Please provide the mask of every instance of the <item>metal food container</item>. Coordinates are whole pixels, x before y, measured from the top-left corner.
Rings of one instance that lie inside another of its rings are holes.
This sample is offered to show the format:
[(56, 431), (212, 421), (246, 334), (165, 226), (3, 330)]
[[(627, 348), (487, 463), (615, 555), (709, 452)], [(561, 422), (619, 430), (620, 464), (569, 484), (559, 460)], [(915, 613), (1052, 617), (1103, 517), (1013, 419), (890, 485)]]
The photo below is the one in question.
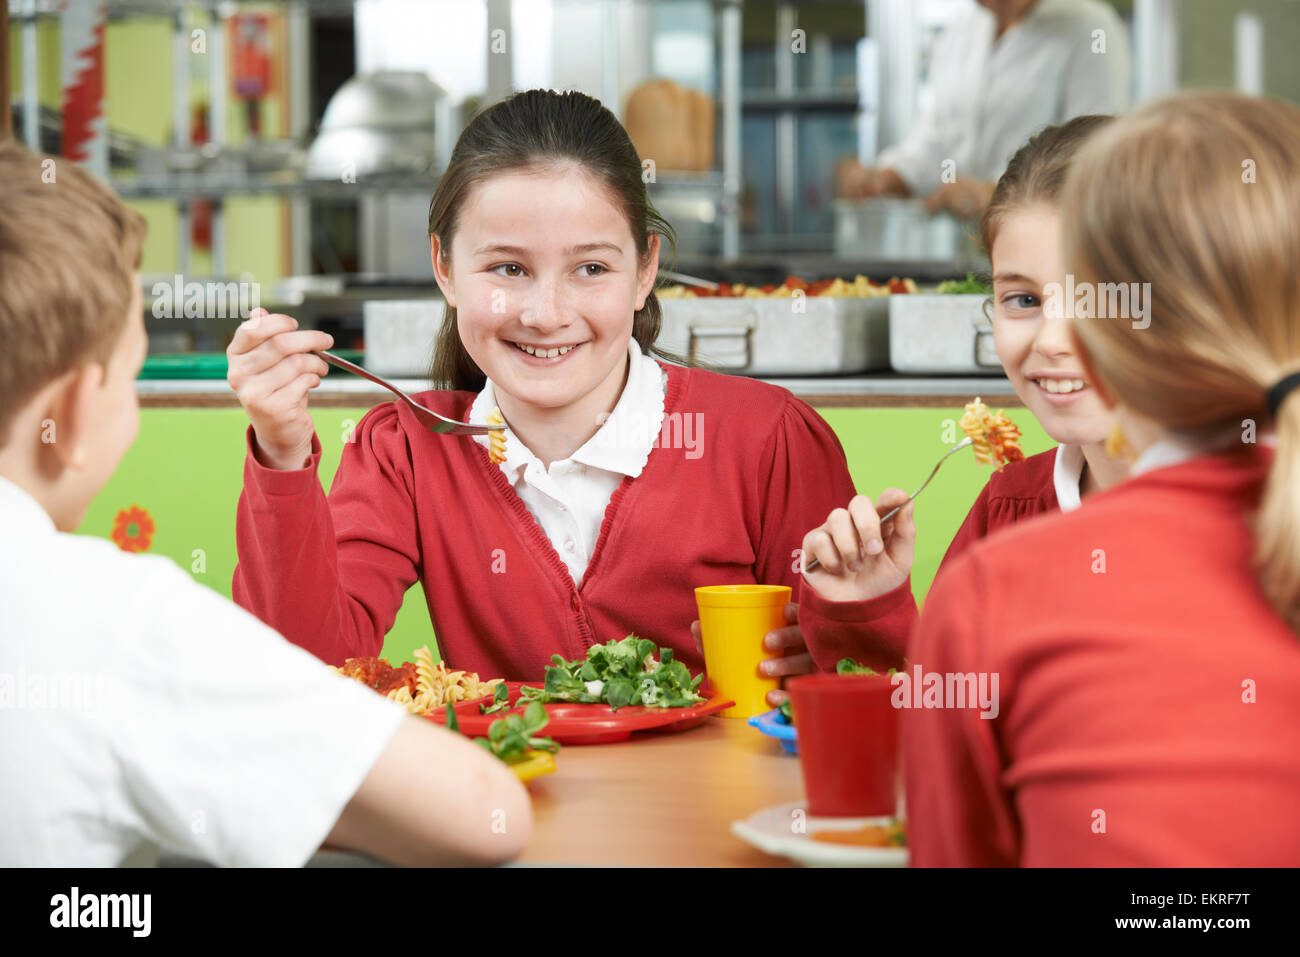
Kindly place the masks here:
[(814, 296), (795, 299), (789, 297), (662, 299), (663, 323), (658, 344), (667, 350), (722, 371), (750, 375), (783, 376), (859, 373), (889, 367), (889, 300), (907, 296), (883, 296), (876, 298), (848, 298)]
[(855, 260), (961, 263), (980, 261), (982, 254), (974, 236), (974, 223), (959, 219), (946, 212), (931, 214), (924, 209), (924, 200), (880, 197), (863, 201), (839, 200), (834, 201), (835, 223), (835, 253), (838, 259)]
[(367, 300), (363, 307), (365, 351), (364, 368), (377, 375), (388, 377), (426, 377), (430, 370), (435, 339), (443, 319), (445, 303), (441, 298), (420, 300)]
[(451, 152), (450, 127), (452, 121), (447, 93), (420, 71), (378, 71), (350, 78), (334, 94), (324, 112), (319, 134), (308, 151), (307, 172), (312, 179), (348, 181), (345, 176), (361, 177), (399, 173), (422, 174), (445, 165)]
[(926, 374), (963, 373), (1002, 375), (1003, 369), (994, 347), (991, 321), (983, 311), (988, 296), (977, 294), (944, 295), (938, 294), (893, 295), (889, 299), (889, 337), (890, 363), (896, 372)]

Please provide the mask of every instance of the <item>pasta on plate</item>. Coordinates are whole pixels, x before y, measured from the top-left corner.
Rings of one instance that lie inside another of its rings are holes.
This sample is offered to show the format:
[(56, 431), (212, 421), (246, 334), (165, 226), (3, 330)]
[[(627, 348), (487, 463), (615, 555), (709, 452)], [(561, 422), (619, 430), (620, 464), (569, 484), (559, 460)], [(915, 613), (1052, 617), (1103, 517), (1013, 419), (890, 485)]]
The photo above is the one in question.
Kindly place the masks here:
[(498, 678), (483, 682), (476, 673), (461, 670), (451, 671), (441, 662), (434, 664), (430, 649), (426, 645), (413, 653), (417, 661), (394, 668), (383, 658), (365, 657), (347, 659), (342, 667), (331, 668), (335, 672), (359, 681), (403, 707), (411, 714), (426, 715), (441, 709), (446, 704), (492, 696), (496, 687), (504, 679)]

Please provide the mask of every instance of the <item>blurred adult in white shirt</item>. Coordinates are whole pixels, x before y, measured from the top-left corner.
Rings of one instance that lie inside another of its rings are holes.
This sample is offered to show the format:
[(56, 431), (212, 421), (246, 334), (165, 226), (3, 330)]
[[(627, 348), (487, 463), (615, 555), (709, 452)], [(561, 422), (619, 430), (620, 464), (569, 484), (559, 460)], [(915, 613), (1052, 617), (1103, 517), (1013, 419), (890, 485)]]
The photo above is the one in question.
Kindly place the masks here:
[(979, 215), (1012, 153), (1036, 131), (1083, 114), (1121, 113), (1129, 107), (1131, 66), (1128, 31), (1110, 3), (1096, 0), (970, 0), (937, 39), (931, 61), (932, 105), (919, 115), (903, 141), (882, 151), (874, 168), (865, 168), (855, 160), (844, 161), (837, 171), (836, 192), (846, 198), (925, 196), (930, 211), (947, 210), (966, 218)]

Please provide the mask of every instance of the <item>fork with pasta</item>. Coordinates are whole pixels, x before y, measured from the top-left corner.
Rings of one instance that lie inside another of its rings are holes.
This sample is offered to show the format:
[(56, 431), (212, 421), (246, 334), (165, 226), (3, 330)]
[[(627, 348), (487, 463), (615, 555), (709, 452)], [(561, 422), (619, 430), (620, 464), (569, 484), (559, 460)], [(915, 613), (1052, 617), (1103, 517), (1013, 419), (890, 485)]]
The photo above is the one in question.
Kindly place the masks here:
[(1025, 458), (1020, 446), (1021, 433), (1000, 408), (996, 414), (991, 413), (979, 396), (965, 406), (965, 412), (958, 424), (974, 445), (976, 461), (982, 464), (994, 464), (999, 470), (1009, 463), (1021, 461)]
[[(918, 496), (931, 481), (947, 459), (962, 449), (974, 446), (976, 461), (982, 464), (994, 464), (999, 470), (1009, 463), (1021, 461), (1025, 458), (1019, 444), (1022, 433), (1000, 408), (996, 414), (992, 414), (979, 396), (966, 405), (964, 414), (957, 424), (967, 436), (940, 458), (925, 481), (905, 500), (880, 517), (881, 524), (892, 518), (904, 507)], [(820, 568), (820, 562), (812, 557), (804, 566), (805, 573)]]
[(506, 435), (504, 429), (505, 423), (498, 406), (486, 418), (487, 423), (496, 426), (502, 426), (503, 428), (494, 430), (489, 433), (489, 457), (491, 463), (498, 464), (506, 461), (507, 457)]

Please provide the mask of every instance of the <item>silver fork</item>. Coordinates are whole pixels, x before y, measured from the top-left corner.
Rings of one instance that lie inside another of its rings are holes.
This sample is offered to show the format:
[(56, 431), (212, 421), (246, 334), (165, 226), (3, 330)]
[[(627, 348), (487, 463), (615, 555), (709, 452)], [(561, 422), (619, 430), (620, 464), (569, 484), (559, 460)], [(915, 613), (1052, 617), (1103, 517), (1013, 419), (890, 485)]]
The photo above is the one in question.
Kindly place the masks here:
[(442, 416), (416, 403), (404, 392), (378, 376), (372, 374), (360, 367), (327, 351), (313, 351), (316, 355), (332, 365), (360, 376), (392, 392), (410, 408), (420, 423), (433, 432), (451, 435), (479, 435), (501, 430), (504, 426), (483, 424), (479, 425), (462, 422)]
[[(972, 439), (968, 437), (958, 443), (943, 456), (938, 461), (927, 478), (916, 491), (911, 494), (904, 502), (892, 509), (880, 518), (881, 524), (893, 518), (907, 503), (912, 501), (919, 495), (935, 476), (945, 460), (960, 450), (969, 447), (972, 443)], [(814, 558), (804, 566), (804, 572), (813, 571), (820, 567), (820, 562)]]

